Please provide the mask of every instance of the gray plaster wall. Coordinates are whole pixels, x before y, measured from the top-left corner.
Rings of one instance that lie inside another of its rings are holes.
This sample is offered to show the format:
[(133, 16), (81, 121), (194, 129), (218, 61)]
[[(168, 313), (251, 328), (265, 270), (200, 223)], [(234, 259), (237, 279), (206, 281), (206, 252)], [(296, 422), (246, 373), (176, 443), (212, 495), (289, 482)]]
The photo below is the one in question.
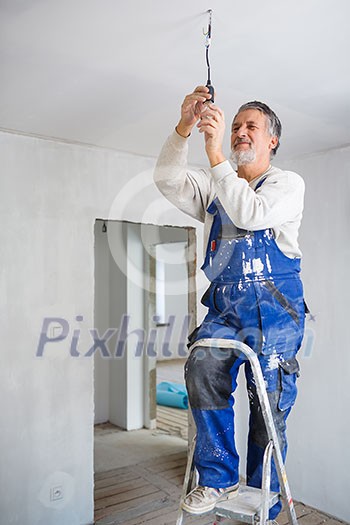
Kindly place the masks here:
[[(349, 232), (350, 224), (349, 204), (350, 186), (350, 147), (288, 161), (282, 163), (276, 158), (274, 165), (300, 173), (304, 179), (306, 186), (304, 214), (300, 234), (300, 245), (303, 253), (302, 266), (302, 278), (304, 283), (305, 297), (313, 317), (307, 316), (304, 342), (298, 356), (301, 369), (298, 381), (298, 397), (287, 422), (287, 430), (289, 445), (286, 467), (293, 498), (350, 523), (350, 508), (348, 499), (350, 460), (350, 450), (348, 445), (350, 430), (349, 408), (350, 404), (350, 391), (348, 387), (350, 376), (350, 355), (348, 345), (349, 309), (347, 305), (350, 292), (348, 269), (350, 258)], [(248, 423), (248, 406), (244, 374), (240, 370), (238, 390), (236, 396), (236, 410), (239, 415), (236, 421), (236, 438), (241, 460), (241, 474), (245, 476), (245, 464)]]
[[(146, 209), (150, 202), (156, 202), (160, 197), (152, 182), (154, 160), (92, 147), (63, 143), (7, 133), (0, 133), (1, 184), (0, 297), (2, 342), (0, 376), (1, 391), (0, 476), (0, 495), (1, 523), (8, 525), (22, 525), (29, 522), (38, 525), (83, 525), (93, 523), (93, 358), (84, 356), (93, 344), (89, 331), (94, 325), (94, 228), (96, 218), (125, 219), (138, 222), (152, 221), (156, 224), (161, 221), (156, 206), (153, 212)], [(56, 323), (50, 322), (47, 332), (49, 338), (57, 338), (65, 328), (68, 333), (64, 339), (46, 344), (40, 359), (36, 354), (45, 318), (60, 318)], [(191, 223), (174, 210), (171, 214), (171, 222), (181, 225)], [(50, 490), (61, 487), (63, 499), (51, 501)]]
[[(93, 359), (84, 357), (93, 343), (89, 331), (94, 322), (94, 226), (97, 217), (158, 224), (199, 226), (196, 222), (177, 211), (159, 195), (152, 182), (154, 160), (97, 148), (56, 142), (0, 132), (1, 183), (0, 296), (2, 345), (0, 375), (1, 392), (0, 477), (1, 524), (20, 525), (28, 522), (40, 525), (84, 525), (93, 523)], [(350, 147), (288, 162), (287, 166), (303, 174), (307, 186), (305, 211), (300, 240), (303, 253), (303, 275), (307, 300), (316, 320), (308, 322), (311, 344), (300, 352), (301, 373), (298, 400), (289, 420), (289, 440), (288, 473), (295, 498), (350, 522), (347, 494), (350, 464), (348, 441), (350, 426), (348, 411), (350, 400), (348, 384), (350, 361), (347, 341), (349, 281), (347, 274), (349, 251), (349, 185)], [(68, 332), (64, 340), (46, 344), (41, 359), (36, 355), (44, 318), (60, 318), (49, 326), (48, 337), (58, 337), (64, 324)], [(62, 487), (63, 500), (50, 501), (50, 489)], [(206, 284), (202, 276), (198, 275), (198, 300)], [(201, 263), (201, 227), (198, 231), (198, 264)], [(204, 313), (199, 305), (199, 321)], [(247, 423), (243, 413), (241, 428)]]
[(349, 310), (348, 303), (350, 292), (349, 264), (350, 258), (349, 230), (350, 226), (349, 198), (350, 192), (350, 147), (330, 151), (284, 163), (285, 167), (301, 174), (306, 182), (305, 208), (300, 237), (300, 242), (303, 255), (302, 272), (306, 300), (315, 319), (307, 321), (304, 345), (300, 353), (301, 374), (299, 380), (299, 392), (297, 401), (289, 420), (289, 430), (290, 444), (288, 462), (288, 471), (295, 498), (349, 522), (350, 510), (348, 491), (350, 484), (350, 450), (349, 446), (350, 424), (349, 412), (350, 400)]
[[(94, 230), (95, 236), (95, 280), (94, 291), (95, 295), (94, 312), (94, 323), (100, 334), (104, 334), (112, 325), (110, 319), (110, 290), (111, 286), (110, 279), (110, 270), (112, 263), (106, 233), (102, 231), (103, 225), (103, 221), (99, 220), (95, 224)], [(97, 424), (109, 421), (110, 415), (110, 359), (106, 358), (99, 352), (94, 355), (94, 402), (95, 406), (94, 423)], [(120, 288), (122, 288), (125, 279), (121, 279)], [(109, 340), (107, 344), (110, 350), (111, 345)]]
[[(156, 327), (155, 322), (148, 319), (155, 314), (150, 303), (150, 258), (156, 244), (175, 250), (176, 258), (172, 252), (168, 254), (170, 275), (166, 276), (169, 288), (165, 295), (168, 315), (176, 315), (176, 321), (171, 333), (170, 348), (173, 352), (172, 359), (177, 357), (181, 331), (183, 331), (184, 317), (188, 315), (187, 292), (187, 268), (184, 256), (184, 246), (188, 237), (188, 228), (171, 227), (115, 221), (97, 220), (95, 226), (95, 325), (101, 337), (110, 327), (120, 331), (123, 316), (127, 315), (130, 319), (127, 331), (128, 335), (126, 345), (129, 353), (114, 359), (106, 357), (100, 350), (95, 353), (94, 379), (95, 393), (95, 424), (110, 421), (124, 429), (134, 429), (149, 425), (148, 419), (150, 407), (146, 405), (149, 398), (146, 369), (154, 368), (153, 359), (145, 359), (141, 355), (136, 359), (132, 358), (137, 349), (139, 331), (144, 330), (146, 345), (151, 329), (156, 330), (156, 350), (161, 355), (162, 343), (164, 339), (164, 328)], [(106, 345), (111, 356), (115, 355), (118, 333), (110, 338)], [(114, 254), (119, 251), (119, 265), (115, 261)], [(102, 231), (104, 222), (108, 232)], [(144, 381), (144, 396), (141, 390)], [(127, 383), (128, 374), (132, 379)], [(145, 378), (139, 376), (145, 372)]]

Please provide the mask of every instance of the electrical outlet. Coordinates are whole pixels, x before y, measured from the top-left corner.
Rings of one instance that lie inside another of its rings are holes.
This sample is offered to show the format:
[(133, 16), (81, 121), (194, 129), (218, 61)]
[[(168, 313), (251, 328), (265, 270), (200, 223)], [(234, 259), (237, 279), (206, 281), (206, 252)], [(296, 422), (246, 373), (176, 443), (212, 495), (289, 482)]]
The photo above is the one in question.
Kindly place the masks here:
[(50, 499), (51, 501), (55, 501), (62, 500), (64, 496), (63, 493), (63, 488), (60, 484), (59, 486), (51, 487), (50, 492)]

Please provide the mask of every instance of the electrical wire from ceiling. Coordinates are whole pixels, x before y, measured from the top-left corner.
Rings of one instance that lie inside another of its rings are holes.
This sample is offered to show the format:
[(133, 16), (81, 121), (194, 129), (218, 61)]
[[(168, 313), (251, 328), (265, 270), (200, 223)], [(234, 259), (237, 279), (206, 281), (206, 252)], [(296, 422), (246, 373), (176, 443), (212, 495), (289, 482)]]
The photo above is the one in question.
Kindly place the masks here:
[(210, 8), (207, 12), (209, 16), (209, 18), (208, 27), (206, 32), (205, 33), (203, 29), (203, 32), (206, 38), (205, 42), (206, 52), (207, 74), (207, 78), (206, 87), (208, 87), (211, 98), (207, 101), (214, 103), (214, 88), (211, 83), (211, 70), (209, 58), (209, 49), (211, 44), (212, 22), (212, 11)]

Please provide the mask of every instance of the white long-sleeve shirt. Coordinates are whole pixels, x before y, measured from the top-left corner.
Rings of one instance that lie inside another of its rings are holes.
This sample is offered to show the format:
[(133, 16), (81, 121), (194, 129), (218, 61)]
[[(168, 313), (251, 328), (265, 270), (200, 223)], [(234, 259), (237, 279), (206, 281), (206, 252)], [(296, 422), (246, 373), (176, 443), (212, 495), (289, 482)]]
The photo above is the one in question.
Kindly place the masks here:
[[(298, 174), (270, 166), (268, 170), (248, 183), (244, 178), (239, 178), (229, 161), (225, 161), (210, 169), (189, 169), (187, 164), (188, 150), (188, 139), (181, 137), (175, 130), (168, 138), (161, 151), (154, 172), (154, 180), (158, 188), (165, 197), (178, 208), (187, 214), (204, 223), (204, 242), (206, 247), (213, 218), (206, 210), (214, 198), (218, 197), (227, 214), (235, 225), (239, 228), (253, 231), (272, 228), (277, 245), (285, 255), (292, 258), (302, 256), (298, 243), (298, 233), (302, 216), (305, 186), (303, 180)], [(254, 191), (260, 180), (267, 177), (260, 188)]]

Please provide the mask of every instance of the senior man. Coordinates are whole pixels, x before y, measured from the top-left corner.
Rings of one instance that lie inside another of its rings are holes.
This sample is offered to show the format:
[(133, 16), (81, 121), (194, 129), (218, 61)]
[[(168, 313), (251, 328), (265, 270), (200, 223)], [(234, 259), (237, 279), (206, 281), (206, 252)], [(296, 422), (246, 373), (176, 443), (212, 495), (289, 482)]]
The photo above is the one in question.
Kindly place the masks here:
[[(162, 148), (154, 174), (155, 183), (166, 198), (184, 212), (204, 223), (206, 254), (202, 268), (211, 283), (201, 302), (209, 309), (202, 323), (190, 336), (190, 345), (201, 339), (224, 338), (242, 341), (249, 345), (258, 355), (265, 381), (283, 458), (287, 453), (286, 421), (296, 397), (296, 383), (299, 367), (296, 356), (303, 338), (305, 310), (300, 272), (301, 253), (298, 244), (298, 233), (302, 216), (305, 183), (298, 174), (271, 166), (271, 161), (279, 146), (282, 125), (275, 113), (264, 103), (253, 101), (241, 106), (233, 120), (231, 131), (231, 159), (236, 166), (236, 171), (225, 157), (222, 146), (225, 129), (224, 113), (218, 106), (208, 102), (210, 95), (206, 86), (199, 86), (183, 100), (179, 123)], [(212, 510), (218, 501), (233, 497), (238, 493), (239, 461), (234, 438), (234, 394), (239, 366), (244, 362), (250, 409), (247, 462), (247, 485), (261, 488), (263, 455), (268, 438), (250, 365), (229, 349), (217, 349), (213, 352), (207, 347), (195, 346), (185, 365), (185, 374), (190, 403), (197, 429), (195, 464), (199, 474), (199, 485), (193, 489), (184, 501), (183, 507), (188, 513), (199, 514)], [(195, 125), (203, 135), (210, 169), (190, 170), (187, 165), (188, 141)], [(279, 491), (278, 475), (273, 464), (270, 490)], [(270, 510), (269, 519), (273, 520), (281, 510), (281, 502)]]

